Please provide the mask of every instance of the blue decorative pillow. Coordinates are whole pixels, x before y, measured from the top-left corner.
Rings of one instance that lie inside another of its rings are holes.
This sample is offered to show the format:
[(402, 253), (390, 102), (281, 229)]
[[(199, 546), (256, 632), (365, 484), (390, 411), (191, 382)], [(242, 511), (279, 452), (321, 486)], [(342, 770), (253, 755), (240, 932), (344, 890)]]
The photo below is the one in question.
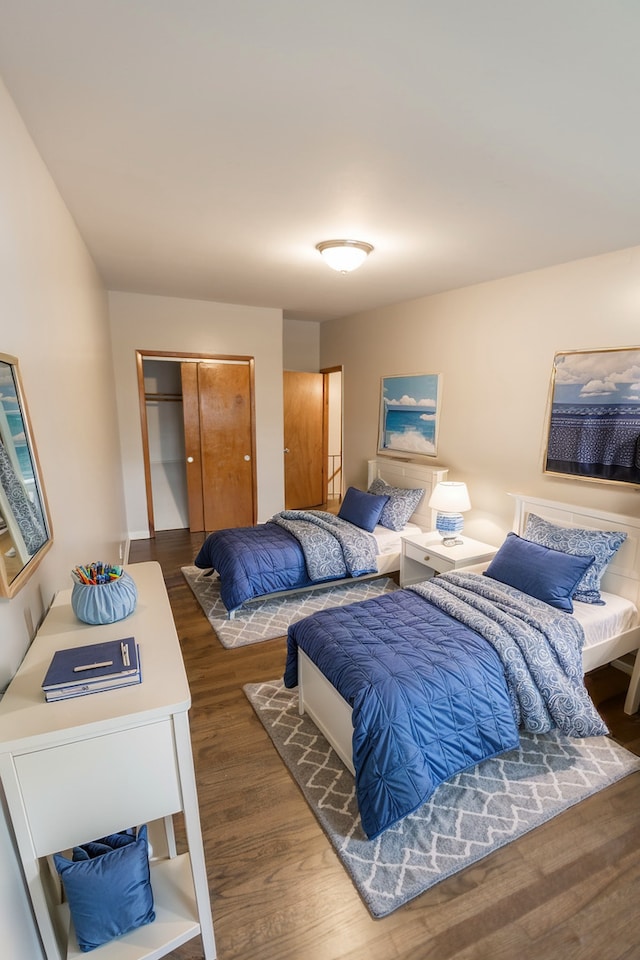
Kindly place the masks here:
[(148, 855), (147, 828), (143, 825), (136, 836), (133, 830), (109, 836), (73, 849), (73, 860), (69, 859), (60, 854), (54, 854), (54, 861), (63, 883), (79, 946), (82, 952), (88, 952), (112, 939), (153, 921), (155, 916)]
[(561, 552), (576, 556), (594, 556), (594, 564), (587, 569), (573, 593), (573, 599), (592, 604), (604, 605), (600, 592), (600, 581), (606, 567), (627, 536), (625, 532), (560, 527), (533, 514), (529, 514), (524, 536), (531, 541)]
[(349, 487), (342, 502), (338, 515), (342, 519), (346, 520), (359, 527), (369, 532), (373, 531), (388, 500), (387, 496), (379, 496), (364, 492), (354, 487)]
[(509, 533), (484, 574), (564, 611), (573, 612), (572, 594), (577, 584), (589, 566), (593, 564), (595, 557), (579, 557), (557, 551), (521, 538), (514, 533)]
[(423, 498), (425, 490), (421, 488), (400, 488), (387, 485), (381, 478), (376, 478), (369, 487), (369, 493), (386, 496), (388, 501), (381, 512), (379, 524), (395, 531), (402, 530), (405, 526)]

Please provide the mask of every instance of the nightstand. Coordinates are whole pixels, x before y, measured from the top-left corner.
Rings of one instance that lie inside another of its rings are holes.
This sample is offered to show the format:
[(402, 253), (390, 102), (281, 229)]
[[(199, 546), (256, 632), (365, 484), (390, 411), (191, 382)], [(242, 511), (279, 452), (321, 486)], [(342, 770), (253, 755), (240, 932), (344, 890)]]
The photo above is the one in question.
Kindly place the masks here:
[(402, 536), (401, 543), (400, 576), (400, 586), (404, 587), (428, 579), (437, 574), (488, 561), (497, 553), (497, 547), (463, 536), (463, 543), (450, 547), (444, 546), (440, 533), (432, 532)]

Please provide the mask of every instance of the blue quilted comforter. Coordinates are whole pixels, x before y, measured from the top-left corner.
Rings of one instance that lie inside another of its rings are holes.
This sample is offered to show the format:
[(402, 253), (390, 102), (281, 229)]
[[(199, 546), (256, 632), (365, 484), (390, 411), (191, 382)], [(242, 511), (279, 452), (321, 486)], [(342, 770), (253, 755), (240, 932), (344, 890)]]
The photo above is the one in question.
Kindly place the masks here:
[(194, 561), (198, 568), (216, 570), (220, 577), (221, 599), (228, 611), (237, 610), (245, 601), (280, 591), (300, 588), (315, 583), (359, 576), (377, 571), (375, 538), (352, 524), (330, 514), (319, 511), (286, 511), (276, 515), (267, 523), (251, 527), (231, 528), (214, 532), (206, 539)]
[[(518, 727), (547, 731), (554, 725), (574, 736), (600, 735), (607, 732), (584, 688), (581, 656), (582, 636), (573, 619), (510, 588), (476, 575), (450, 573), (421, 585), (352, 605), (319, 612), (289, 628), (285, 686), (297, 685), (297, 648), (303, 649), (353, 708), (353, 755), (358, 803), (364, 832), (371, 840), (424, 803), (441, 782), (482, 760), (518, 746)], [(452, 597), (450, 586), (469, 595)], [(476, 597), (485, 609), (479, 612), (470, 597)], [(429, 600), (417, 593), (425, 588)], [(459, 577), (475, 581), (461, 583)]]

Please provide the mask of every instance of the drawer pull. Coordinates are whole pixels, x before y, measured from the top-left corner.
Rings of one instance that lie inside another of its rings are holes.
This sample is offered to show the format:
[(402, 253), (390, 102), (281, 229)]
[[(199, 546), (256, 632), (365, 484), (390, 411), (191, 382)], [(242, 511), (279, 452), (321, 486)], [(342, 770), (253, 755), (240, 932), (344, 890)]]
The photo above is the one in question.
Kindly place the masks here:
[(428, 563), (431, 559), (430, 555), (425, 555), (423, 559), (424, 559), (424, 561)]

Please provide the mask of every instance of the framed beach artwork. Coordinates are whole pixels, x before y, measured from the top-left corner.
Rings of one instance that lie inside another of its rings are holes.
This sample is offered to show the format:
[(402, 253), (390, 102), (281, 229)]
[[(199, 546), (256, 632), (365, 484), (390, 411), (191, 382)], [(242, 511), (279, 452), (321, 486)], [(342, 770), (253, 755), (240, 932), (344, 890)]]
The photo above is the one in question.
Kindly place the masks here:
[(409, 457), (437, 455), (437, 442), (440, 393), (440, 376), (435, 374), (383, 377), (381, 381), (379, 440), (378, 453), (402, 453)]
[(548, 429), (543, 472), (562, 476), (623, 483), (640, 484), (640, 347), (557, 353), (554, 358), (549, 405)]

